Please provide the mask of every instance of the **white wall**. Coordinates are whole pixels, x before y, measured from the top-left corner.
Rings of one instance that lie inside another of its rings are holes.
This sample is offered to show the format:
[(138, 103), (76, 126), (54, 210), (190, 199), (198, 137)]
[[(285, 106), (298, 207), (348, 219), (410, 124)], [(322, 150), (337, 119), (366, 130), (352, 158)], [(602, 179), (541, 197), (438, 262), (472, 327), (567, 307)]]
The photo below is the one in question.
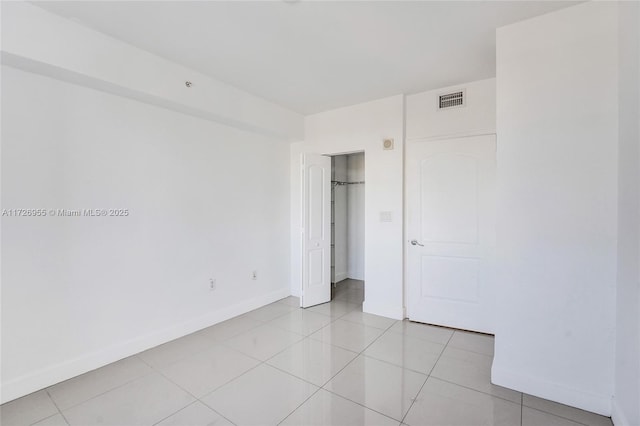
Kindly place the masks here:
[(619, 5), (619, 131), (618, 218), (618, 236), (616, 346), (614, 401), (613, 399), (612, 418), (616, 425), (640, 425), (640, 171), (640, 85), (638, 81), (640, 77), (640, 4), (636, 2), (624, 2)]
[[(403, 281), (403, 230), (402, 223), (403, 201), (403, 96), (399, 95), (371, 102), (312, 115), (305, 118), (305, 142), (291, 144), (291, 286), (292, 294), (300, 294), (301, 267), (300, 226), (300, 154), (304, 152), (335, 154), (364, 151), (366, 160), (365, 181), (365, 276), (367, 280), (363, 309), (367, 312), (399, 319), (403, 317), (402, 285)], [(383, 138), (394, 138), (395, 150), (382, 150)], [(380, 222), (380, 212), (391, 212), (392, 222)]]
[(617, 108), (617, 12), (615, 3), (589, 2), (501, 28), (497, 30), (498, 244), (499, 284), (495, 350), (492, 379), (496, 384), (606, 415), (610, 414), (614, 370), (617, 218), (617, 141), (618, 137)]
[[(2, 208), (128, 208), (132, 214), (126, 218), (2, 218), (2, 402), (68, 378), (260, 306), (287, 295), (289, 174), (289, 141), (302, 138), (303, 116), (24, 2), (2, 2)], [(209, 277), (217, 278), (217, 291), (209, 292)], [(251, 270), (258, 270), (258, 281), (249, 280)], [(193, 81), (193, 87), (187, 90), (184, 81)]]
[[(495, 115), (496, 107), (496, 79), (492, 78), (410, 95), (406, 97), (406, 138), (408, 142), (416, 139), (454, 137), (495, 133), (496, 119)], [(466, 99), (465, 106), (441, 110), (438, 107), (439, 95), (464, 89)]]
[[(347, 231), (348, 227), (347, 214), (348, 205), (347, 200), (347, 186), (340, 185), (333, 188), (334, 210), (334, 245), (333, 249), (334, 269), (334, 282), (338, 282), (348, 278), (348, 241)], [(334, 180), (345, 182), (347, 179), (347, 156), (333, 156), (334, 176)]]
[[(2, 394), (3, 402), (183, 335), (288, 295), (289, 168), (288, 142), (253, 134), (138, 102), (2, 66), (2, 208), (44, 208), (48, 209), (127, 208), (129, 217), (2, 217)], [(209, 277), (217, 278), (217, 291), (209, 291)], [(258, 270), (258, 281), (250, 280), (251, 270)]]
[[(348, 236), (347, 240), (348, 252), (348, 278), (359, 280), (365, 280), (365, 190), (366, 184), (347, 185), (347, 228)], [(363, 153), (358, 153), (347, 156), (347, 182), (354, 182), (365, 181), (365, 157)]]

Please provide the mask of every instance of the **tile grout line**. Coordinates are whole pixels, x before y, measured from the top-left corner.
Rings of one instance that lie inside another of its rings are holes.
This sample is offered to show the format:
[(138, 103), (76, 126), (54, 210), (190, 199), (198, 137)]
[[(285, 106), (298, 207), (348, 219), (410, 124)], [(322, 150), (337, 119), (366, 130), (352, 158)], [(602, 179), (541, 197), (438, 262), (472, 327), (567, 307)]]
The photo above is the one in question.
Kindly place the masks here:
[[(433, 370), (435, 367), (435, 363), (434, 366), (431, 370), (428, 375), (433, 378), (437, 380), (441, 381), (460, 387), (489, 396), (500, 399), (504, 401), (512, 403), (517, 405), (517, 402), (504, 397), (492, 394), (485, 391), (476, 389), (453, 381), (432, 375)], [(438, 358), (436, 362), (437, 363), (443, 355), (446, 348), (450, 347), (454, 349), (459, 350), (470, 352), (474, 354), (487, 356), (488, 357), (492, 357), (492, 356), (478, 352), (468, 350), (453, 346), (449, 346), (449, 342), (455, 333), (459, 329), (455, 329), (446, 327), (438, 326), (453, 331), (453, 333), (445, 344), (442, 352)], [(522, 400), (524, 393), (514, 390), (513, 392), (521, 393), (521, 400)], [(570, 420), (575, 422), (575, 420), (567, 419)], [(414, 370), (408, 369), (411, 371), (416, 371)], [(423, 325), (429, 325), (428, 323)], [(465, 332), (465, 330), (461, 330)]]
[[(297, 310), (294, 308), (288, 312), (265, 321), (247, 315), (251, 311), (226, 320), (227, 321), (246, 315), (247, 317), (260, 323), (245, 330), (223, 339), (217, 340), (203, 336), (202, 337), (213, 344), (214, 346), (218, 345), (248, 357), (258, 362), (257, 364), (240, 374), (240, 375), (229, 380), (199, 398), (165, 375), (160, 369), (153, 366), (141, 358), (139, 359), (154, 371), (179, 388), (194, 398), (194, 401), (181, 408), (155, 423), (155, 425), (176, 414), (197, 402), (199, 402), (226, 420), (235, 425), (236, 424), (201, 399), (207, 396), (233, 381), (241, 377), (265, 363), (265, 361), (261, 360), (236, 349), (228, 345), (228, 341), (234, 338), (263, 326), (272, 321)], [(190, 357), (204, 352), (211, 349), (211, 347), (201, 351), (197, 351), (166, 364), (165, 367)], [(223, 322), (209, 326), (213, 327)], [(196, 333), (210, 327), (207, 327), (194, 333)], [(290, 305), (282, 304), (285, 307)], [(272, 303), (278, 303), (278, 301)]]
[[(311, 338), (310, 336), (327, 327), (334, 323), (339, 319), (356, 310), (353, 309), (341, 315), (336, 317), (335, 319), (329, 316), (332, 320), (324, 326), (304, 337), (308, 339), (322, 343), (325, 343), (331, 346), (334, 346), (341, 349), (348, 350), (326, 342), (316, 340)], [(282, 423), (288, 418), (296, 411), (316, 394), (321, 390), (324, 389), (324, 385), (319, 387), (312, 383), (311, 384), (319, 388), (303, 401), (278, 423), (279, 426)], [(339, 371), (326, 382), (325, 384), (331, 380), (356, 358), (360, 354), (356, 353), (356, 356), (350, 361)], [(276, 367), (272, 366), (277, 369), (296, 378), (304, 381), (310, 383), (309, 382), (294, 375), (289, 372), (284, 371)], [(274, 357), (285, 351), (284, 350), (274, 356)], [(334, 300), (332, 300), (327, 303), (330, 303)], [(354, 353), (354, 351), (349, 351)], [(273, 358), (272, 356), (269, 360)], [(317, 312), (315, 313), (322, 314)]]
[[(62, 412), (58, 405), (53, 398), (52, 398), (48, 388), (45, 388), (45, 391), (48, 397), (52, 402), (67, 425), (71, 425), (66, 417)], [(46, 419), (53, 416), (50, 416), (43, 419), (38, 420), (38, 422)], [(37, 423), (36, 421), (34, 424)]]
[[(358, 352), (356, 356), (351, 360), (341, 369), (328, 380), (311, 395), (300, 404), (279, 422), (278, 425), (280, 425), (312, 397), (321, 390), (324, 390), (333, 394), (339, 396), (352, 402), (362, 406), (367, 409), (371, 410), (370, 408), (337, 394), (323, 387), (332, 380), (345, 369), (355, 360), (370, 346), (376, 341), (383, 335), (384, 335), (393, 324), (392, 324), (378, 336), (369, 344), (365, 346), (365, 348)], [(353, 311), (353, 310), (341, 315), (341, 317)], [(324, 326), (327, 327), (335, 321)], [(336, 318), (337, 321), (340, 317)], [(331, 346), (339, 347), (335, 345)], [(377, 412), (376, 410), (372, 410), (373, 411)], [(391, 417), (384, 415), (389, 418)], [(345, 349), (344, 347), (340, 349)], [(395, 418), (391, 420), (396, 420)], [(291, 373), (287, 373), (292, 375)], [(385, 414), (379, 413), (383, 415)]]
[[(462, 348), (455, 346), (449, 346), (454, 349), (463, 351), (470, 352), (474, 354), (481, 355), (492, 358), (493, 360), (494, 354), (489, 354), (472, 350), (466, 348)], [(450, 329), (453, 330), (454, 332), (458, 329)]]
[[(151, 365), (147, 364), (154, 372), (158, 374), (177, 387), (195, 399), (195, 400), (174, 412), (156, 422), (152, 424), (155, 425), (174, 415), (192, 405), (197, 402), (201, 402), (210, 409), (228, 421), (235, 425), (236, 424), (232, 422), (220, 413), (211, 407), (210, 407), (189, 391), (178, 384), (162, 373), (161, 371), (157, 370)], [(142, 361), (146, 363), (143, 359)]]
[[(183, 411), (197, 403), (202, 403), (199, 399), (195, 399), (194, 401), (184, 407), (183, 407), (175, 412), (168, 415), (157, 422), (153, 423), (153, 425), (151, 426), (156, 426), (167, 419)], [(232, 422), (221, 414), (211, 408), (212, 407), (207, 406), (206, 407), (210, 409), (221, 417), (228, 421), (234, 425), (236, 424)]]
[(433, 366), (430, 370), (425, 380), (413, 399), (412, 402), (406, 412), (399, 423), (403, 424), (407, 416), (411, 410), (417, 400), (418, 396), (421, 392), (426, 384), (437, 364), (441, 358), (444, 352), (449, 344), (455, 333), (454, 330), (449, 337), (441, 352)]
[[(523, 408), (525, 407), (531, 410), (546, 414), (563, 419), (582, 426), (595, 426), (594, 424), (588, 423), (584, 423), (580, 421), (560, 415), (553, 413), (540, 409), (524, 405), (523, 404)], [(589, 412), (587, 413), (592, 413), (598, 415), (600, 414)], [(577, 408), (575, 407), (567, 406), (571, 408)]]
[(370, 407), (368, 407), (359, 402), (350, 399), (333, 391), (323, 388), (321, 389), (329, 393), (342, 399), (346, 400), (366, 409), (367, 410), (374, 412), (389, 419), (397, 422), (398, 420), (395, 418), (389, 416), (389, 415), (376, 410)]
[[(334, 323), (339, 319), (349, 314), (355, 310), (355, 308), (341, 315), (336, 317), (335, 319), (328, 315), (332, 320), (324, 326), (313, 332), (307, 335), (301, 340), (295, 343), (303, 342), (303, 340), (308, 339), (316, 341), (317, 340), (311, 338), (310, 336), (327, 327)], [(279, 426), (281, 424), (303, 405), (308, 401), (321, 390), (324, 389), (324, 385), (317, 388), (315, 392), (310, 395), (278, 423)], [(268, 365), (291, 376), (304, 381), (313, 385), (314, 386), (318, 386), (287, 372), (282, 370), (277, 367), (267, 364)], [(338, 372), (328, 380), (325, 384), (331, 380), (345, 368), (355, 359), (360, 355), (358, 354), (350, 361)], [(293, 346), (293, 344), (282, 351), (267, 360), (263, 362), (265, 363), (281, 353)], [(334, 298), (327, 303), (330, 303), (338, 298)], [(329, 345), (338, 347), (338, 346), (327, 343)], [(310, 311), (320, 314), (322, 313), (314, 311)], [(322, 343), (326, 343), (327, 342), (319, 341)], [(348, 349), (342, 348), (340, 348), (346, 350)], [(383, 332), (381, 335), (385, 333)], [(374, 341), (378, 339), (376, 338)]]
[[(87, 399), (80, 402), (74, 404), (60, 411), (64, 418), (63, 411), (67, 411), (94, 399), (104, 395), (110, 392), (121, 388), (133, 382), (146, 377), (154, 373), (156, 371), (152, 369), (153, 370), (131, 379), (105, 391), (99, 393)], [(151, 368), (144, 360), (140, 359), (139, 360)], [(137, 355), (133, 355), (126, 358), (136, 357), (137, 359)], [(49, 388), (43, 389), (48, 391)], [(73, 378), (82, 376), (76, 376)], [(58, 384), (50, 386), (56, 386)], [(110, 363), (106, 365), (111, 365)], [(72, 378), (67, 380), (72, 380)]]
[[(290, 348), (294, 345), (303, 341), (306, 339), (312, 340), (317, 342), (329, 344), (330, 346), (334, 346), (341, 349), (348, 350), (338, 346), (311, 338), (310, 336), (327, 327), (334, 323), (339, 319), (353, 311), (353, 310), (339, 316), (334, 319), (330, 315), (327, 317), (332, 318), (330, 322), (311, 333), (305, 336), (300, 340), (288, 346), (281, 351), (264, 361), (262, 363), (277, 370), (317, 387), (317, 389), (303, 401), (278, 423), (278, 425), (285, 421), (289, 417), (299, 408), (303, 405), (323, 388), (322, 386), (318, 386), (289, 372), (283, 370), (277, 367), (267, 363), (267, 362)], [(323, 315), (325, 315), (314, 311), (309, 311)], [(356, 355), (355, 359), (359, 355)], [(352, 361), (349, 361), (348, 365)]]
[[(220, 389), (224, 386), (238, 379), (246, 374), (262, 365), (265, 365), (287, 374), (299, 380), (301, 380), (311, 384), (312, 385), (317, 387), (317, 385), (304, 380), (288, 372), (281, 370), (278, 368), (267, 363), (270, 360), (276, 356), (292, 347), (294, 345), (301, 342), (311, 335), (301, 335), (297, 333), (287, 330), (283, 330), (277, 327), (273, 326), (279, 330), (285, 331), (302, 337), (303, 338), (292, 343), (280, 351), (265, 360), (261, 360), (237, 350), (221, 342), (224, 346), (230, 349), (234, 350), (255, 360), (259, 362), (257, 365), (244, 372), (238, 376), (226, 382), (212, 391), (208, 393), (201, 398), (203, 398), (215, 392)], [(322, 388), (318, 387), (318, 389), (314, 392), (304, 401), (299, 405), (301, 405), (318, 392)], [(217, 413), (217, 411), (210, 406), (204, 401), (200, 398), (196, 399), (213, 410)], [(268, 321), (269, 322), (284, 316), (289, 313), (285, 313), (284, 315), (276, 317)], [(333, 322), (333, 320), (326, 325), (313, 332), (312, 334), (321, 329), (327, 326)], [(220, 415), (229, 421), (233, 424), (235, 424), (221, 414)], [(297, 310), (295, 308), (290, 312), (294, 312)], [(266, 324), (265, 321), (261, 326)], [(284, 418), (286, 419), (291, 413)], [(259, 327), (259, 326), (252, 328), (253, 329)], [(242, 332), (237, 335), (243, 334)], [(302, 307), (297, 309), (303, 309)], [(228, 338), (227, 341), (232, 338)], [(291, 412), (296, 410), (299, 406), (298, 407)]]
[[(279, 327), (271, 326), (279, 330), (294, 334), (303, 338), (292, 343), (265, 360), (261, 360), (229, 346), (227, 342), (231, 339), (268, 323), (289, 314), (289, 312), (274, 318), (257, 326), (252, 328), (219, 342), (222, 345), (227, 348), (235, 351), (258, 361), (258, 364), (213, 390), (202, 397), (203, 398), (218, 390), (222, 387), (238, 379), (253, 370), (262, 365), (267, 365), (267, 366), (278, 370), (300, 380), (302, 380), (315, 386), (318, 386), (306, 381), (288, 372), (281, 370), (278, 368), (267, 363), (270, 360), (276, 356), (289, 349), (294, 345), (301, 342), (307, 338), (311, 338), (309, 336), (334, 322), (339, 318), (334, 319), (327, 315), (316, 312), (317, 313), (328, 317), (332, 319), (332, 321), (321, 327), (319, 329), (308, 335), (304, 335), (287, 330), (283, 330)], [(198, 398), (196, 398), (208, 407), (211, 408), (207, 403)], [(296, 312), (295, 308), (291, 312)], [(301, 310), (305, 308), (297, 308)], [(277, 301), (273, 303), (279, 303)]]
[[(429, 375), (431, 378), (450, 384), (469, 390), (488, 396), (499, 399), (516, 405), (519, 403), (512, 400), (483, 391), (472, 388), (468, 386), (457, 383), (449, 380), (434, 376)], [(518, 392), (517, 390), (513, 392)]]
[[(346, 397), (324, 387), (339, 374), (350, 364), (354, 361), (360, 356), (367, 357), (364, 352), (378, 340), (388, 332), (390, 332), (390, 329), (398, 322), (397, 319), (394, 323), (389, 326), (375, 339), (368, 345), (354, 358), (338, 372), (333, 376), (324, 384), (322, 388), (331, 394), (335, 395), (352, 402), (363, 407), (367, 409), (375, 412), (393, 420), (398, 422), (398, 420), (376, 410), (372, 408), (368, 407), (361, 403), (350, 399)], [(393, 364), (387, 363), (399, 368), (404, 369), (401, 367), (399, 367)], [(425, 373), (418, 373), (423, 375)], [(377, 361), (384, 362), (379, 360)]]

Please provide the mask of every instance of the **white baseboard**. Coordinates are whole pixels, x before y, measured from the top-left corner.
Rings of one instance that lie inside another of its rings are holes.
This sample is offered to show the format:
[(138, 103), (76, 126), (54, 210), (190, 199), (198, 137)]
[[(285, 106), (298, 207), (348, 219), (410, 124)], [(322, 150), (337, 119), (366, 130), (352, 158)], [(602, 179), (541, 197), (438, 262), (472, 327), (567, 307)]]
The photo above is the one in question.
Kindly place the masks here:
[(290, 296), (299, 297), (297, 298), (301, 297), (301, 289), (297, 286), (295, 287), (291, 287), (289, 293)]
[(289, 289), (285, 288), (227, 307), (149, 334), (116, 344), (98, 351), (82, 355), (74, 359), (50, 366), (3, 383), (0, 389), (0, 403), (4, 403), (47, 387), (138, 353), (221, 322), (284, 298), (290, 295)]
[(404, 317), (404, 311), (402, 306), (389, 305), (385, 304), (377, 304), (365, 301), (363, 304), (363, 312), (390, 318), (398, 320), (402, 320)]
[(603, 395), (586, 392), (566, 387), (562, 385), (535, 377), (528, 376), (512, 371), (503, 368), (496, 363), (496, 359), (494, 358), (491, 374), (491, 382), (497, 385), (574, 407), (606, 416), (611, 416), (611, 395)]
[(344, 280), (348, 278), (348, 276), (347, 272), (336, 272), (335, 275), (335, 281), (336, 283)]
[(358, 274), (351, 271), (347, 271), (345, 279), (348, 278), (350, 279), (364, 281), (365, 279), (364, 275)]
[(615, 426), (633, 426), (633, 425), (614, 397), (612, 400), (612, 408), (611, 417), (612, 421)]

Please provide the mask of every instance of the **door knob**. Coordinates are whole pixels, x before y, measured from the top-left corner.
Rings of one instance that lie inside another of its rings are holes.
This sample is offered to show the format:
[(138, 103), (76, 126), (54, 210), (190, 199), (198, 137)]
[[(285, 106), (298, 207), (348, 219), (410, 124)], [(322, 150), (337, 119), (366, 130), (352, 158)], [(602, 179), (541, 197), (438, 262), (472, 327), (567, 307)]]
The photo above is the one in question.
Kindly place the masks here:
[(416, 246), (416, 245), (419, 246), (424, 247), (424, 245), (420, 243), (416, 240), (415, 239), (410, 241), (411, 245)]

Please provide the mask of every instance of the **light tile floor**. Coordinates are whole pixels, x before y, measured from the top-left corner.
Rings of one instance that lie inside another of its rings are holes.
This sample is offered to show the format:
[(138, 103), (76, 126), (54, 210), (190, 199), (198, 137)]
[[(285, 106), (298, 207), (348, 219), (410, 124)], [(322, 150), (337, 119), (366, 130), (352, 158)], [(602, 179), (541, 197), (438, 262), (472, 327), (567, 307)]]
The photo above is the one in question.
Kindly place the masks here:
[(493, 338), (489, 336), (370, 315), (362, 312), (363, 285), (361, 281), (347, 280), (337, 285), (333, 302), (304, 310), (299, 308), (297, 298), (288, 298), (0, 406), (1, 426), (51, 425), (118, 425), (204, 426), (209, 425), (421, 425), (612, 426), (608, 418), (490, 384), (490, 370), (493, 353)]

